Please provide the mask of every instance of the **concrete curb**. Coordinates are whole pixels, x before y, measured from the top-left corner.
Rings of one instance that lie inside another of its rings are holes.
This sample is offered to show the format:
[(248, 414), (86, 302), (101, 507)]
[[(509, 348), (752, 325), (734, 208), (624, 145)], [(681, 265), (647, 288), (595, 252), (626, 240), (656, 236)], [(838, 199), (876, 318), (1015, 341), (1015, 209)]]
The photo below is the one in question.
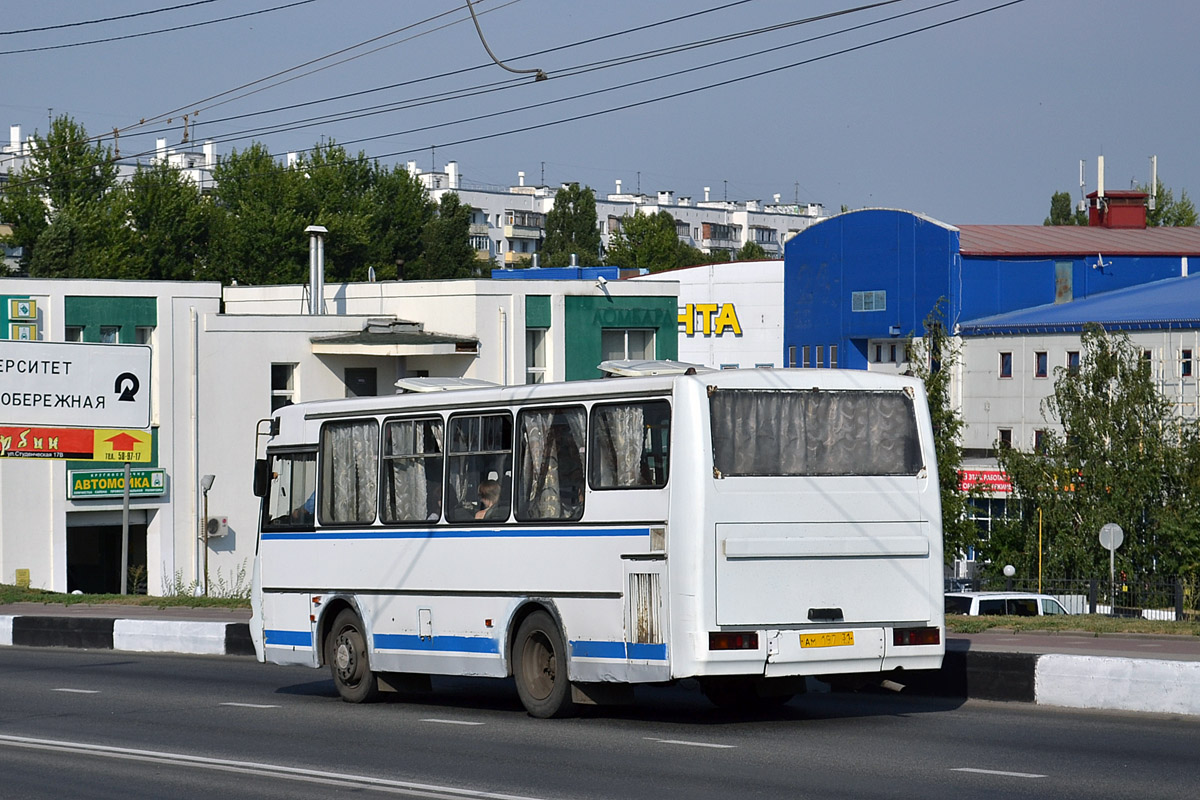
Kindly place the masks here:
[(87, 617), (28, 616), (0, 616), (0, 646), (59, 647), (211, 655), (254, 655), (248, 623), (235, 622), (128, 619)]
[[(1200, 716), (1200, 662), (1176, 660), (948, 649), (941, 670), (908, 673), (896, 678), (911, 694), (1030, 703), (1071, 708), (1116, 710)], [(134, 619), (101, 617), (0, 615), (0, 646), (40, 646), (207, 655), (253, 656), (254, 652), (247, 622)]]

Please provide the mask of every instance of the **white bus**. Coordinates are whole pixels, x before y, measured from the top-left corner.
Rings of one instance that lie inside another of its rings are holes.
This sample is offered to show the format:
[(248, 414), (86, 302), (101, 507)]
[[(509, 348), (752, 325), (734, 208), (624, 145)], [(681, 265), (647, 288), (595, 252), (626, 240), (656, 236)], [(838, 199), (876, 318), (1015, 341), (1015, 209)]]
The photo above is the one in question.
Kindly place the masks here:
[(717, 705), (782, 702), (805, 687), (805, 676), (888, 675), (900, 669), (938, 669), (944, 653), (941, 516), (933, 438), (923, 387), (917, 380), (857, 370), (759, 370), (706, 371), (551, 384), (420, 392), (298, 404), (276, 411), (254, 486), (263, 503), (254, 579), (252, 634), (259, 661), (330, 667), (338, 693), (350, 703), (372, 699), (380, 689), (427, 689), (430, 675), (513, 676), (522, 704), (535, 717), (565, 716), (579, 703), (628, 701), (634, 685), (694, 678)]

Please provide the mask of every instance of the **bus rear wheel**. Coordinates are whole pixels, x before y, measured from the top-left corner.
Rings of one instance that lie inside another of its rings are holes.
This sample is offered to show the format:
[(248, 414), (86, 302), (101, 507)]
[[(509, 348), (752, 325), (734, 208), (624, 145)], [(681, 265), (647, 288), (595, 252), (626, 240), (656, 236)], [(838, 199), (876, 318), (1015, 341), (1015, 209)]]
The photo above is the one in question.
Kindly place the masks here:
[(334, 623), (326, 640), (326, 660), (329, 664), (336, 689), (344, 702), (361, 703), (375, 699), (378, 693), (378, 684), (375, 674), (371, 671), (363, 624), (356, 613), (349, 609), (343, 609), (335, 618)]
[(536, 611), (524, 619), (518, 629), (513, 648), (514, 677), (521, 702), (531, 716), (542, 718), (567, 717), (576, 710), (571, 697), (571, 688), (567, 675), (567, 659), (563, 637), (551, 616), (543, 611)]

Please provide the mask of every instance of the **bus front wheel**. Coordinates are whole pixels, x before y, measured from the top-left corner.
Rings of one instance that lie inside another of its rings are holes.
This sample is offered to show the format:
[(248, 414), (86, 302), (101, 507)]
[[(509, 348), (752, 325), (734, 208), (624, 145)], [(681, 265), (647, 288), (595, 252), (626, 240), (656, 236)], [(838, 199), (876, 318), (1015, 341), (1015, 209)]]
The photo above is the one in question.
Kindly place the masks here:
[(518, 629), (513, 648), (514, 676), (520, 700), (530, 715), (539, 718), (550, 718), (568, 716), (576, 709), (571, 697), (571, 688), (567, 675), (567, 660), (563, 638), (551, 616), (543, 611), (536, 611), (524, 619)]
[(363, 624), (355, 612), (345, 608), (336, 616), (326, 643), (326, 659), (330, 666), (335, 687), (344, 701), (354, 703), (366, 702), (374, 699), (378, 693), (377, 679), (370, 667)]

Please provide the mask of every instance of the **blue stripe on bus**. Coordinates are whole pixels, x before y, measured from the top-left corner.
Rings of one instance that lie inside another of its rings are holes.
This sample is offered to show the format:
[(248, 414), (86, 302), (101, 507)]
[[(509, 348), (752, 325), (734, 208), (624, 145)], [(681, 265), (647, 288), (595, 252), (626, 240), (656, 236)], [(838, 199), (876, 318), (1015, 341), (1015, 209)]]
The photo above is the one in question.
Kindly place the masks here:
[(264, 640), (266, 645), (292, 646), (312, 647), (312, 636), (311, 631), (294, 631), (266, 629), (264, 632)]
[(373, 635), (375, 647), (380, 650), (404, 650), (430, 652), (449, 652), (495, 654), (499, 654), (499, 644), (497, 640), (486, 637), (452, 636), (441, 635), (428, 637), (406, 634), (377, 634)]
[(649, 535), (649, 528), (617, 528), (599, 529), (577, 528), (506, 528), (484, 529), (393, 529), (341, 530), (325, 528), (310, 532), (264, 532), (261, 538), (279, 540), (370, 540), (393, 539), (461, 539), (484, 538), (585, 538), (608, 537), (637, 537)]
[(583, 658), (594, 658), (620, 660), (667, 660), (667, 644), (655, 644), (629, 643), (617, 641), (597, 641), (575, 640), (570, 643), (572, 656)]

